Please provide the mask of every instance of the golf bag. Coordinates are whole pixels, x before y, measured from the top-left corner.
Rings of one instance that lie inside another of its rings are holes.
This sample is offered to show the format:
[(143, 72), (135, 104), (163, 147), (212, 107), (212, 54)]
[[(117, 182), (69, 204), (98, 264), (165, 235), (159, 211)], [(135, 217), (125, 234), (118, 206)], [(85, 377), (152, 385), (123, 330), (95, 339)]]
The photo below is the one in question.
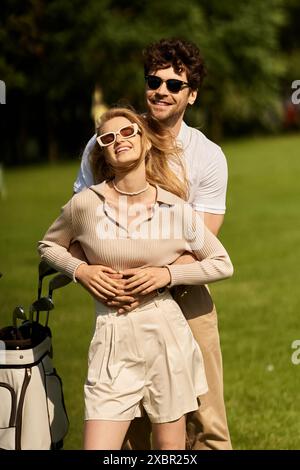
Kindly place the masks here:
[[(39, 268), (38, 300), (30, 306), (30, 319), (27, 320), (23, 308), (19, 306), (14, 310), (13, 325), (0, 329), (0, 449), (13, 450), (46, 450), (62, 448), (64, 438), (67, 433), (69, 424), (64, 402), (62, 382), (53, 366), (52, 355), (52, 344), (51, 331), (48, 326), (49, 310), (53, 309), (52, 294), (53, 290), (68, 284), (71, 280), (60, 274), (50, 281), (48, 297), (41, 297), (43, 277), (57, 272), (41, 261)], [(47, 311), (47, 317), (45, 325), (39, 323), (39, 311)], [(26, 320), (17, 328), (17, 318)], [(32, 318), (36, 312), (36, 319)]]
[[(68, 420), (63, 397), (62, 383), (53, 366), (52, 361), (51, 332), (49, 328), (38, 323), (25, 322), (20, 328), (6, 327), (0, 330), (0, 448), (10, 450), (23, 450), (28, 449), (41, 450), (58, 449), (62, 447), (64, 438), (68, 430)], [(16, 338), (22, 330), (22, 338)]]

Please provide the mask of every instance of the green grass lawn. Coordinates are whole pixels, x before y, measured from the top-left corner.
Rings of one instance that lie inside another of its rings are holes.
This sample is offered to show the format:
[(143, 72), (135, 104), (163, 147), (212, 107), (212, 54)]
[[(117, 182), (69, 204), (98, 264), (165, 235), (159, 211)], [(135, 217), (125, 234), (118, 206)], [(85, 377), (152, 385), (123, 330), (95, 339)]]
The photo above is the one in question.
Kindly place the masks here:
[[(228, 143), (223, 146), (228, 160), (230, 178), (228, 193), (226, 222), (222, 230), (221, 239), (229, 252), (235, 267), (235, 273), (232, 279), (212, 286), (213, 296), (218, 309), (224, 366), (225, 395), (230, 428), (234, 449), (300, 449), (300, 444), (298, 387), (300, 376), (300, 366), (291, 364), (292, 342), (300, 338), (299, 303), (299, 270), (300, 220), (299, 214), (300, 194), (299, 176), (300, 172), (300, 136), (291, 135), (280, 137), (255, 138)], [(72, 196), (72, 185), (77, 173), (79, 161), (55, 166), (39, 166), (31, 168), (5, 171), (6, 197), (0, 201), (0, 270), (4, 275), (0, 282), (0, 327), (9, 324), (14, 306), (21, 304), (27, 308), (36, 296), (38, 255), (36, 249), (37, 242), (57, 215), (61, 206)], [(70, 430), (65, 441), (65, 449), (80, 449), (82, 444), (83, 400), (82, 388), (85, 379), (87, 352), (93, 326), (93, 302), (80, 286), (72, 284), (54, 293), (55, 308), (49, 321), (53, 334), (54, 362), (63, 380), (66, 403), (70, 420)]]

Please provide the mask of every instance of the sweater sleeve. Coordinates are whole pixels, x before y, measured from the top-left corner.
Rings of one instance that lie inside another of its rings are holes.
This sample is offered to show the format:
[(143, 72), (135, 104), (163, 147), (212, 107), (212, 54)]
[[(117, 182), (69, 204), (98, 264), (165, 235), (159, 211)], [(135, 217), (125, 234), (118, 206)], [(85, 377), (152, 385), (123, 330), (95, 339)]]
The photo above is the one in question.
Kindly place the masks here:
[(68, 251), (72, 243), (75, 239), (72, 223), (72, 198), (62, 209), (60, 215), (49, 228), (44, 237), (44, 239), (38, 242), (38, 251), (42, 259), (46, 261), (49, 265), (53, 267), (58, 271), (72, 278), (74, 282), (76, 282), (75, 273), (79, 265), (87, 263), (81, 259), (75, 257)]
[(183, 220), (185, 239), (187, 246), (187, 251), (191, 251), (199, 260), (188, 264), (173, 264), (165, 266), (169, 269), (171, 279), (170, 287), (178, 285), (202, 285), (225, 279), (233, 275), (233, 266), (227, 252), (221, 243), (205, 226), (200, 214), (186, 206), (185, 216)]

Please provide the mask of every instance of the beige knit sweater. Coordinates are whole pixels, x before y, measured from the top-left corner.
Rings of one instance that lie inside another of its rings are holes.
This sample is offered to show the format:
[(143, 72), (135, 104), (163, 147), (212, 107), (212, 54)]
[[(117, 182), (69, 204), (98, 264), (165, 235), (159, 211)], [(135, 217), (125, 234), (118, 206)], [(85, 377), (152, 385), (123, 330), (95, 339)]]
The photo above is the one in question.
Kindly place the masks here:
[[(142, 206), (133, 208), (137, 216), (130, 224), (126, 224), (126, 220), (127, 208), (121, 209), (116, 215), (105, 199), (105, 181), (76, 194), (62, 209), (61, 214), (49, 228), (38, 248), (41, 257), (57, 270), (75, 279), (75, 271), (83, 261), (71, 255), (68, 250), (71, 244), (76, 241), (80, 243), (89, 264), (105, 265), (117, 270), (150, 266), (167, 266), (171, 276), (171, 286), (182, 285), (205, 284), (229, 277), (233, 274), (233, 267), (228, 255), (221, 243), (204, 225), (201, 217), (183, 200), (156, 185), (157, 197), (150, 216), (142, 210)], [(182, 265), (171, 264), (185, 251), (193, 252), (198, 260), (193, 263)], [(121, 201), (126, 207), (126, 196)]]

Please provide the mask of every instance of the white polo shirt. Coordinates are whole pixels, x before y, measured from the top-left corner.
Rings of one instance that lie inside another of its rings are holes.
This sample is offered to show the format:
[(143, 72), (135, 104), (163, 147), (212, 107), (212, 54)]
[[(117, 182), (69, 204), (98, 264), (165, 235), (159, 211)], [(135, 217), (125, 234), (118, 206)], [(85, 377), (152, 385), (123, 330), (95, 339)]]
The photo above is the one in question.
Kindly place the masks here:
[[(228, 174), (226, 158), (220, 147), (211, 141), (200, 131), (194, 128), (190, 127), (183, 121), (177, 139), (178, 143), (183, 149), (183, 158), (185, 162), (187, 175), (190, 186), (190, 191), (189, 202), (195, 210), (208, 213), (219, 214), (224, 214), (226, 209), (226, 194)], [(74, 192), (78, 193), (83, 189), (94, 184), (93, 177), (89, 161), (89, 156), (96, 141), (96, 134), (89, 141), (84, 150), (81, 163), (77, 178), (74, 184)]]

